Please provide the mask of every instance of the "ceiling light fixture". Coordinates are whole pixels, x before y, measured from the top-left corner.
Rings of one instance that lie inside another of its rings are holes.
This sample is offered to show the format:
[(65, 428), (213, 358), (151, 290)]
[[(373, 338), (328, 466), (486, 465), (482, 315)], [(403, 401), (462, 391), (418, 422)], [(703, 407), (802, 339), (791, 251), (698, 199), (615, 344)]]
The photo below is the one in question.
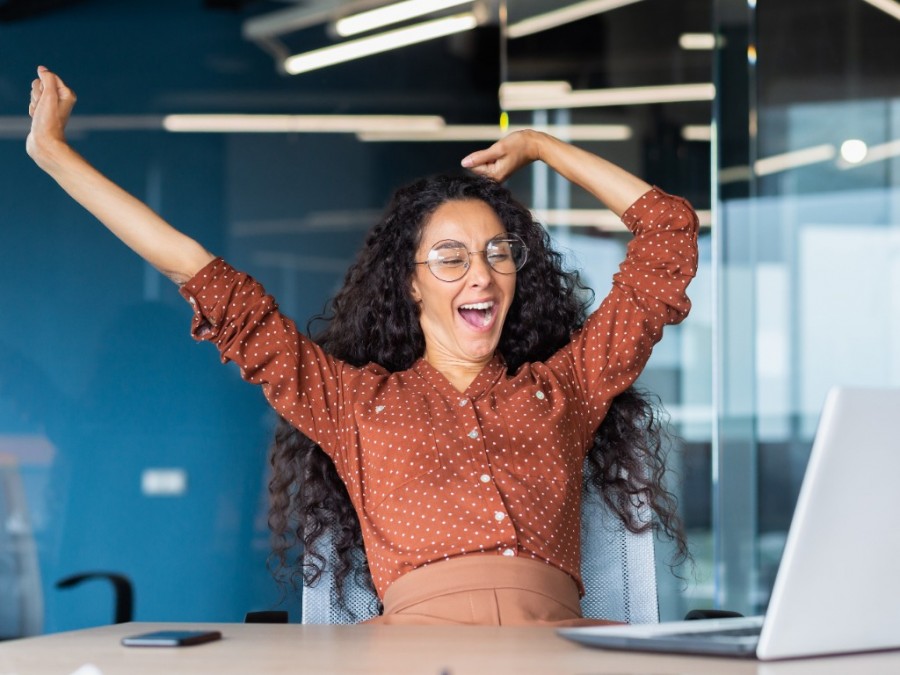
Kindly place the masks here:
[(843, 158), (837, 162), (840, 169), (851, 169), (900, 156), (900, 138), (886, 143), (869, 146), (863, 158), (856, 162), (852, 163)]
[(552, 125), (540, 127), (512, 126), (505, 130), (495, 125), (447, 125), (441, 129), (420, 131), (412, 130), (362, 132), (357, 135), (361, 141), (372, 142), (445, 142), (478, 141), (493, 142), (512, 132), (528, 128), (545, 131), (557, 137), (572, 141), (623, 141), (632, 138), (632, 129), (627, 125), (610, 125), (594, 124), (592, 125)]
[(835, 158), (837, 150), (833, 144), (824, 144), (779, 154), (756, 160), (753, 165), (754, 173), (758, 176), (764, 176), (817, 163), (829, 161)]
[(712, 133), (712, 129), (711, 125), (684, 125), (681, 130), (681, 138), (686, 141), (705, 142), (711, 141)]
[(407, 0), (341, 18), (335, 22), (335, 32), (342, 37), (348, 37), (412, 19), (461, 5), (472, 3), (476, 0)]
[(261, 115), (239, 114), (175, 114), (165, 116), (162, 121), (163, 128), (171, 132), (204, 133), (354, 133), (383, 132), (403, 130), (430, 131), (437, 130), (445, 126), (443, 118), (439, 116), (385, 115)]
[(840, 159), (845, 162), (851, 164), (857, 164), (864, 160), (868, 152), (868, 147), (866, 143), (859, 139), (848, 139), (841, 144), (840, 149)]
[[(531, 210), (536, 220), (545, 226), (591, 227), (606, 232), (618, 232), (627, 233), (628, 229), (622, 222), (620, 217), (611, 210), (603, 209), (539, 209)], [(712, 220), (712, 214), (710, 210), (697, 210), (699, 225), (703, 228), (710, 228)]]
[(900, 4), (894, 0), (863, 0), (863, 1), (880, 10), (888, 14), (894, 18), (900, 21)]
[(642, 0), (587, 0), (542, 14), (536, 15), (508, 25), (506, 36), (512, 39), (519, 38), (541, 32), (582, 19), (641, 1)]
[(711, 33), (684, 33), (679, 36), (679, 46), (685, 50), (713, 50), (717, 45), (716, 36)]
[(284, 60), (284, 68), (287, 73), (294, 75), (352, 60), (473, 29), (478, 25), (478, 18), (472, 13), (465, 13), (386, 32), (371, 36), (330, 46), (289, 57)]
[(242, 26), (242, 34), (245, 39), (256, 42), (264, 42), (272, 40), (278, 36), (287, 34), (325, 23), (333, 18), (339, 12), (344, 0), (318, 0), (313, 2), (267, 13), (247, 19)]
[(499, 90), (500, 100), (515, 99), (544, 98), (569, 95), (573, 89), (568, 81), (510, 81), (501, 84)]
[(687, 84), (589, 90), (575, 90), (566, 94), (526, 96), (513, 92), (501, 92), (501, 107), (505, 110), (541, 110), (588, 107), (597, 107), (697, 101), (707, 101), (715, 98), (715, 86), (711, 83)]

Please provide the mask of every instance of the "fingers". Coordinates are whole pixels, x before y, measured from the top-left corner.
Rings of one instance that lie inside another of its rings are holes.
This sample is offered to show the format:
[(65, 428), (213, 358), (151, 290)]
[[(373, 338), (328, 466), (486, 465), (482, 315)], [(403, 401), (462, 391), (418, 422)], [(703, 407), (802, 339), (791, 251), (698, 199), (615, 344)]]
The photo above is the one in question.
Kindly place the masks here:
[(32, 81), (31, 86), (29, 108), (29, 115), (33, 117), (38, 103), (43, 92), (43, 86), (40, 79), (37, 78)]
[(76, 99), (74, 92), (66, 85), (60, 77), (43, 66), (38, 66), (38, 72), (39, 78), (45, 88), (49, 88), (55, 90), (58, 100), (62, 103), (73, 105)]
[(32, 81), (29, 110), (29, 114), (33, 117), (39, 103), (43, 100), (48, 107), (52, 107), (56, 113), (56, 107), (64, 118), (68, 116), (76, 101), (76, 97), (73, 91), (66, 86), (62, 79), (43, 66), (38, 66), (38, 78)]
[(465, 157), (461, 163), (463, 167), (474, 170), (478, 167), (495, 162), (502, 158), (505, 153), (501, 150), (500, 141), (486, 149), (474, 152)]

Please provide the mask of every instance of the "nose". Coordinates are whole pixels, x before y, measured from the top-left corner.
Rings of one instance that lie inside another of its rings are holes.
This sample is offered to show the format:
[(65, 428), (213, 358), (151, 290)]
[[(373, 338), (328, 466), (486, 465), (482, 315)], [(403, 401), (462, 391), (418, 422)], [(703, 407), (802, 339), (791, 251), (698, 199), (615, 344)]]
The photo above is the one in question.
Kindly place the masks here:
[(467, 280), (470, 285), (485, 286), (490, 284), (492, 280), (492, 269), (488, 263), (485, 252), (473, 252), (469, 254), (469, 268), (467, 272)]

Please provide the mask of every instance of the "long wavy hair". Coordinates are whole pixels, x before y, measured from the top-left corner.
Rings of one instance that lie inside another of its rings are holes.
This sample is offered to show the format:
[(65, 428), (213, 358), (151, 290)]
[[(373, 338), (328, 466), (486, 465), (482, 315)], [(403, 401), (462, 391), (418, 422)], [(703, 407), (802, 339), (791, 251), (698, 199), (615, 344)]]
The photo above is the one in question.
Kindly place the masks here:
[[(424, 353), (425, 339), (419, 324), (418, 306), (409, 294), (415, 256), (425, 224), (440, 205), (453, 200), (482, 200), (494, 210), (508, 232), (518, 234), (528, 247), (528, 263), (517, 273), (515, 294), (497, 347), (512, 375), (525, 363), (545, 360), (570, 341), (571, 334), (583, 325), (593, 295), (581, 282), (577, 272), (563, 270), (562, 256), (551, 248), (549, 235), (505, 187), (491, 180), (472, 176), (440, 176), (420, 180), (396, 191), (381, 221), (372, 228), (342, 287), (323, 314), (309, 322), (325, 321), (324, 329), (312, 337), (329, 354), (357, 366), (374, 362), (393, 372), (409, 369)], [(373, 584), (365, 559), (360, 524), (345, 487), (332, 462), (316, 444), (281, 418), (276, 429), (270, 457), (271, 467), (269, 524), (273, 533), (272, 570), (281, 581), (315, 583), (327, 562), (334, 564), (334, 577), (340, 596), (348, 574), (357, 573), (370, 588)], [(657, 412), (658, 401), (632, 387), (613, 399), (607, 415), (596, 432), (584, 480), (585, 490), (598, 494), (633, 533), (653, 529), (675, 541), (674, 566), (690, 558), (674, 495), (665, 486), (666, 425)], [(327, 561), (318, 545), (329, 530), (336, 559)], [(639, 517), (636, 507), (650, 507), (655, 518)]]

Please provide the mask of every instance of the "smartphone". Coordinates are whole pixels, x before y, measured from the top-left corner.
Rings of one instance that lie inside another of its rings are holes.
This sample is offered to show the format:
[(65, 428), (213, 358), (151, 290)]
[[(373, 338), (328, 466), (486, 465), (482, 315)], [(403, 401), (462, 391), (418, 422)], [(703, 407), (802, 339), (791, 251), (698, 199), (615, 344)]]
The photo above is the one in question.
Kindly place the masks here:
[(165, 630), (129, 636), (122, 638), (121, 643), (126, 646), (162, 646), (166, 647), (195, 645), (217, 640), (222, 637), (220, 631), (211, 631)]

